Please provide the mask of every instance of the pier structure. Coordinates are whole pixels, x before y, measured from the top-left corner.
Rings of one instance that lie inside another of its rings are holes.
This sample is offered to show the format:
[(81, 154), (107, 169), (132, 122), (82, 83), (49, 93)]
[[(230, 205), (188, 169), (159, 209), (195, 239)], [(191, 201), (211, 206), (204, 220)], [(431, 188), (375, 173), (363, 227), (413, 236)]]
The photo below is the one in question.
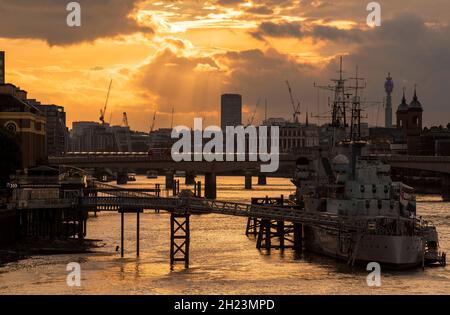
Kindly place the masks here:
[[(140, 231), (141, 227), (140, 216), (145, 210), (162, 210), (170, 213), (170, 261), (172, 265), (182, 262), (185, 267), (189, 266), (189, 252), (191, 243), (190, 224), (193, 215), (218, 214), (228, 216), (246, 217), (248, 221), (246, 234), (257, 236), (257, 248), (262, 249), (280, 249), (291, 248), (302, 251), (302, 227), (307, 226), (324, 226), (333, 227), (349, 234), (360, 234), (366, 228), (366, 222), (350, 217), (339, 216), (326, 213), (307, 213), (283, 198), (254, 198), (251, 204), (236, 203), (200, 197), (201, 188), (198, 182), (194, 192), (187, 190), (180, 191), (174, 190), (175, 195), (161, 197), (161, 189), (157, 186), (153, 189), (129, 189), (99, 182), (91, 179), (87, 183), (79, 177), (69, 177), (65, 180), (60, 180), (52, 192), (53, 196), (45, 195), (45, 199), (38, 195), (28, 196), (27, 202), (23, 202), (24, 185), (14, 191), (15, 197), (9, 206), (17, 211), (17, 216), (22, 230), (31, 231), (38, 237), (49, 234), (55, 223), (60, 221), (53, 219), (61, 214), (61, 223), (57, 223), (59, 236), (78, 237), (81, 241), (86, 235), (86, 221), (89, 213), (108, 212), (116, 212), (120, 214), (120, 253), (123, 258), (125, 254), (125, 215), (136, 215), (136, 256), (140, 256)], [(29, 215), (40, 225), (29, 224)], [(210, 181), (216, 177), (211, 175)], [(204, 193), (207, 194), (207, 186)]]
[(301, 252), (302, 248), (302, 234), (303, 226), (308, 225), (332, 226), (349, 233), (358, 233), (366, 228), (365, 223), (350, 217), (336, 216), (323, 213), (307, 213), (286, 202), (284, 198), (255, 198), (252, 204), (247, 204), (228, 202), (196, 197), (192, 191), (182, 191), (178, 196), (166, 197), (157, 196), (150, 193), (141, 193), (137, 195), (134, 191), (128, 192), (123, 189), (111, 190), (104, 196), (91, 197), (87, 196), (79, 199), (79, 207), (86, 209), (96, 208), (105, 211), (119, 211), (121, 215), (121, 256), (124, 256), (124, 214), (137, 213), (137, 256), (139, 252), (139, 213), (148, 209), (160, 209), (170, 213), (170, 261), (172, 266), (177, 263), (182, 262), (185, 267), (189, 266), (189, 253), (191, 241), (190, 222), (192, 215), (207, 214), (214, 213), (229, 216), (238, 216), (248, 218), (247, 235), (257, 235), (257, 248), (262, 249), (282, 249), (291, 248)]
[[(273, 249), (278, 249), (283, 250), (287, 248), (291, 248), (301, 253), (302, 249), (303, 229), (303, 225), (281, 220), (260, 219), (255, 217), (249, 217), (247, 222), (246, 235), (256, 237), (256, 248), (260, 250), (264, 249), (268, 250)], [(287, 203), (283, 195), (279, 198), (270, 198), (267, 196), (264, 198), (252, 198), (252, 205), (276, 206), (277, 208), (294, 209), (302, 210), (298, 206)]]

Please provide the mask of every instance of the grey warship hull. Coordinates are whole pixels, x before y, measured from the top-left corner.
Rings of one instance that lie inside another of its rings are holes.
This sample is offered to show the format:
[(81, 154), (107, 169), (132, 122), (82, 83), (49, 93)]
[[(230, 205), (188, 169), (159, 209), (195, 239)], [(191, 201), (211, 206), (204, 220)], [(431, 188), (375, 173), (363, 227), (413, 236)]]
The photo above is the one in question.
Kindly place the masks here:
[(359, 240), (350, 239), (345, 235), (341, 235), (338, 231), (321, 227), (311, 227), (305, 226), (304, 231), (305, 246), (308, 251), (350, 262), (349, 261), (353, 260), (358, 263), (376, 262), (394, 269), (405, 269), (420, 266), (423, 262), (424, 253), (421, 238), (418, 236), (401, 235), (397, 236), (393, 235), (362, 235)]

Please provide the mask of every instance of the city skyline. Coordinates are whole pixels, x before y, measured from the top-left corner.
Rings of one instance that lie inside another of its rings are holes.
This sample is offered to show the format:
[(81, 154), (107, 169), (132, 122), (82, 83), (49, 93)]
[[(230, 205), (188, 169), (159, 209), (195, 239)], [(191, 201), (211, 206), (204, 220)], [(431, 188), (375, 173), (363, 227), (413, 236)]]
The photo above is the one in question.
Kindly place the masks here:
[[(327, 84), (330, 77), (336, 77), (338, 55), (344, 55), (344, 66), (347, 77), (352, 77), (357, 64), (361, 75), (368, 79), (366, 97), (369, 101), (382, 101), (385, 95), (383, 86), (387, 73), (391, 72), (394, 81), (393, 106), (394, 112), (401, 100), (402, 86), (406, 87), (408, 103), (412, 100), (414, 84), (417, 84), (419, 98), (424, 106), (424, 126), (448, 124), (445, 112), (449, 97), (445, 85), (450, 75), (446, 70), (450, 54), (448, 17), (444, 13), (450, 6), (447, 2), (435, 0), (433, 6), (412, 0), (406, 10), (400, 1), (382, 2), (382, 26), (370, 29), (366, 24), (366, 4), (358, 1), (343, 1), (338, 4), (325, 1), (181, 1), (157, 2), (131, 1), (111, 2), (108, 8), (110, 15), (98, 16), (106, 8), (96, 1), (80, 2), (83, 9), (83, 25), (79, 30), (57, 25), (65, 22), (65, 10), (60, 1), (49, 1), (47, 6), (16, 1), (0, 1), (0, 9), (8, 13), (0, 23), (0, 47), (6, 51), (6, 80), (28, 91), (30, 97), (45, 103), (65, 106), (69, 127), (75, 120), (97, 121), (106, 96), (109, 80), (113, 79), (109, 110), (106, 120), (113, 114), (113, 124), (120, 124), (123, 111), (128, 113), (131, 128), (144, 131), (149, 129), (154, 111), (158, 111), (157, 128), (170, 125), (172, 105), (175, 109), (175, 125), (190, 124), (195, 116), (205, 118), (208, 124), (220, 125), (220, 95), (226, 93), (243, 94), (243, 122), (251, 115), (258, 98), (268, 98), (268, 117), (291, 117), (291, 108), (285, 81), (290, 80), (295, 96), (301, 100), (302, 122), (307, 111), (314, 114), (327, 111), (327, 94), (320, 93), (320, 108), (317, 110), (317, 92), (313, 87), (314, 82)], [(369, 123), (383, 125), (385, 111), (374, 106), (367, 112)], [(265, 114), (261, 105), (254, 120), (260, 124)], [(20, 7), (20, 12), (13, 10), (13, 5)]]

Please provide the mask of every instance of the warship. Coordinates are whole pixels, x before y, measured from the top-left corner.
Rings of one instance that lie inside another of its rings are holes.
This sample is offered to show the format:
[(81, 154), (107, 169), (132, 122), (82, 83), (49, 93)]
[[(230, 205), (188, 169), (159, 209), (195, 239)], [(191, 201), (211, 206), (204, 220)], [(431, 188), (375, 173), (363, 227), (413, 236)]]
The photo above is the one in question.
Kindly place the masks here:
[[(300, 158), (297, 162), (297, 171), (293, 181), (297, 187), (296, 198), (305, 211), (326, 213), (352, 219), (366, 227), (356, 234), (329, 227), (304, 226), (304, 238), (306, 250), (346, 260), (350, 264), (357, 262), (375, 262), (399, 269), (438, 263), (445, 266), (446, 260), (445, 253), (440, 252), (437, 229), (431, 223), (417, 216), (414, 189), (400, 182), (393, 182), (390, 175), (391, 167), (376, 158), (360, 156), (353, 161), (343, 154), (337, 154), (331, 161), (323, 156), (318, 162)], [(317, 177), (317, 163), (327, 176)], [(348, 146), (353, 149), (362, 144), (353, 143)]]
[[(360, 126), (361, 116), (361, 104), (358, 94), (358, 83), (353, 98), (345, 97), (349, 92), (342, 77), (342, 60), (341, 63), (341, 76), (336, 81), (332, 123), (327, 127), (332, 139), (327, 148), (321, 148), (314, 157), (301, 157), (297, 160), (295, 174), (292, 181), (297, 187), (295, 199), (305, 212), (318, 212), (344, 218), (358, 223), (363, 228), (356, 231), (350, 231), (334, 227), (318, 226), (304, 226), (304, 241), (306, 249), (313, 252), (345, 260), (350, 264), (368, 262), (376, 262), (397, 269), (401, 269), (434, 264), (446, 265), (446, 256), (439, 248), (438, 233), (435, 226), (420, 217), (417, 217), (414, 189), (400, 182), (393, 181), (391, 177), (391, 167), (375, 156), (366, 155), (363, 153), (368, 144), (361, 136)], [(352, 114), (350, 127), (345, 121), (346, 105), (351, 106)]]

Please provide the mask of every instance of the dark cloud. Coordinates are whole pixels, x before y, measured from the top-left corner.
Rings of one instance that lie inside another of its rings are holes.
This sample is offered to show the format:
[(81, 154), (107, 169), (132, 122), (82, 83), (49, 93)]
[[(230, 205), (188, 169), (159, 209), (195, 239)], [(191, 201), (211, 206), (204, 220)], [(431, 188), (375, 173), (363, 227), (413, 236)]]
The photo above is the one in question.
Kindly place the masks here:
[(301, 30), (302, 26), (300, 22), (282, 22), (278, 23), (270, 22), (264, 22), (259, 25), (257, 30), (251, 32), (252, 36), (258, 39), (262, 40), (265, 36), (272, 37), (291, 37), (300, 38), (304, 36)]
[[(380, 100), (384, 94), (382, 86), (387, 73), (391, 71), (396, 86), (394, 91), (395, 109), (400, 101), (403, 86), (407, 88), (408, 99), (411, 100), (413, 87), (417, 83), (419, 96), (425, 109), (424, 120), (426, 124), (446, 124), (450, 120), (449, 116), (441, 113), (447, 113), (450, 101), (450, 91), (448, 87), (450, 76), (450, 28), (446, 26), (436, 28), (427, 25), (424, 19), (416, 15), (410, 14), (402, 14), (390, 20), (385, 21), (380, 28), (375, 28), (359, 47), (354, 51), (350, 51), (346, 61), (348, 66), (358, 65), (368, 79), (368, 88), (366, 94), (368, 100)], [(371, 122), (375, 121), (374, 113), (372, 113)]]
[[(210, 57), (195, 57), (179, 55), (168, 49), (162, 52), (147, 65), (143, 66), (139, 71), (134, 80), (143, 90), (158, 97), (159, 111), (168, 114), (173, 104), (179, 114), (177, 121), (188, 124), (192, 118), (187, 113), (202, 116), (202, 112), (218, 111), (220, 107), (220, 95), (224, 93), (241, 93), (244, 98), (244, 104), (253, 108), (259, 98), (263, 99), (267, 97), (269, 104), (269, 115), (282, 116), (290, 116), (290, 108), (289, 97), (285, 81), (289, 80), (296, 89), (297, 97), (306, 102), (304, 96), (312, 87), (314, 80), (319, 80), (317, 69), (306, 64), (299, 63), (287, 55), (280, 53), (273, 49), (263, 51), (256, 49), (237, 52), (218, 53)], [(219, 123), (219, 116), (209, 119), (208, 124)], [(256, 119), (263, 119), (261, 115)], [(260, 107), (259, 114), (263, 113)]]
[(0, 0), (0, 37), (11, 38), (24, 38), (39, 39), (47, 41), (51, 45), (66, 45), (86, 41), (92, 41), (98, 38), (109, 37), (137, 32), (153, 33), (151, 28), (139, 26), (135, 20), (128, 17), (135, 7), (141, 0), (79, 0), (82, 11), (82, 27), (67, 27), (66, 19), (68, 14), (66, 7), (69, 1), (61, 0)]
[[(289, 80), (296, 96), (302, 103), (303, 118), (306, 111), (310, 113), (324, 113), (329, 110), (326, 100), (329, 95), (325, 92), (320, 92), (320, 106), (317, 108), (317, 92), (313, 87), (313, 83), (328, 84), (330, 78), (335, 78), (338, 67), (338, 58), (315, 66), (300, 62), (292, 56), (280, 53), (274, 47), (263, 51), (257, 49), (243, 51), (219, 53), (209, 57), (188, 57), (167, 51), (161, 54), (148, 65), (140, 69), (138, 79), (143, 89), (160, 97), (160, 104), (175, 104), (182, 112), (218, 111), (221, 93), (234, 92), (243, 94), (245, 104), (253, 107), (258, 98), (268, 98), (270, 116), (278, 116), (291, 117), (291, 107), (285, 81)], [(437, 27), (428, 25), (422, 18), (412, 14), (403, 14), (384, 22), (381, 27), (359, 32), (355, 32), (323, 27), (304, 30), (300, 24), (273, 28), (274, 24), (265, 24), (265, 33), (280, 36), (313, 36), (334, 40), (354, 40), (354, 46), (344, 54), (344, 67), (346, 77), (353, 77), (357, 65), (359, 69), (359, 74), (367, 79), (367, 87), (362, 96), (371, 104), (376, 101), (381, 103), (384, 97), (384, 83), (387, 73), (391, 72), (394, 78), (395, 86), (393, 98), (395, 110), (400, 101), (403, 86), (407, 87), (407, 98), (411, 100), (413, 87), (417, 83), (419, 98), (425, 110), (424, 117), (425, 124), (445, 124), (449, 123), (448, 108), (450, 101), (450, 90), (447, 85), (450, 80), (450, 28), (446, 26)], [(368, 123), (381, 125), (384, 119), (383, 108), (379, 105), (367, 107)], [(261, 107), (258, 112), (261, 120), (263, 111)]]
[(352, 29), (346, 30), (331, 26), (321, 25), (313, 25), (309, 23), (301, 22), (281, 22), (277, 23), (271, 22), (263, 22), (258, 26), (257, 30), (249, 32), (252, 36), (260, 40), (264, 40), (265, 37), (272, 37), (277, 38), (290, 37), (300, 39), (307, 37), (311, 37), (315, 39), (338, 41), (360, 42), (366, 32), (358, 29)]
[(241, 4), (243, 4), (247, 1), (243, 0), (217, 0), (217, 4), (224, 6), (233, 6)]
[(247, 13), (250, 13), (260, 15), (268, 15), (273, 13), (273, 10), (266, 6), (262, 5), (260, 6), (252, 7), (246, 10)]

